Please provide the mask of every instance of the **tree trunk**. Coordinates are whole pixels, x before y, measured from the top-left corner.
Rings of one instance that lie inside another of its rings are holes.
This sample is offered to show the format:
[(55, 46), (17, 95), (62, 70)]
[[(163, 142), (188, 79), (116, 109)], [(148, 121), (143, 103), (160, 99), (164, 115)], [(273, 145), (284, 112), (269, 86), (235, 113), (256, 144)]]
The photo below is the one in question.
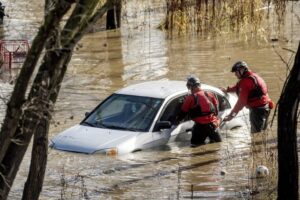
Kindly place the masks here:
[[(66, 24), (61, 34), (61, 49), (48, 50), (45, 55), (43, 61), (32, 86), (28, 99), (25, 103), (26, 107), (21, 105), (14, 109), (20, 111), (19, 116), (12, 116), (15, 118), (7, 118), (2, 127), (8, 127), (6, 130), (11, 132), (12, 136), (2, 137), (8, 139), (4, 142), (7, 147), (0, 150), (3, 158), (0, 161), (0, 200), (6, 199), (22, 160), (28, 147), (30, 141), (33, 134), (35, 134), (32, 155), (32, 162), (30, 166), (30, 172), (24, 188), (23, 199), (37, 199), (41, 190), (46, 166), (48, 145), (47, 147), (49, 121), (51, 118), (53, 109), (52, 108), (57, 98), (60, 87), (74, 48), (77, 43), (94, 23), (107, 12), (107, 10), (113, 7), (115, 1), (108, 1), (99, 9), (94, 14), (94, 10), (98, 4), (100, 0), (80, 0)], [(15, 125), (19, 124), (18, 129), (10, 130), (7, 124), (12, 124), (12, 120)], [(21, 88), (15, 87), (13, 94), (19, 94), (27, 90), (23, 88), (20, 92), (17, 91)], [(58, 20), (54, 16), (63, 11), (54, 9), (52, 17)], [(49, 33), (56, 27), (52, 25), (47, 31), (47, 37), (49, 37)], [(48, 39), (39, 37), (40, 38), (33, 41), (44, 42)], [(32, 51), (27, 55), (38, 59), (39, 55), (32, 55)], [(29, 80), (28, 73), (26, 77), (21, 76), (23, 68), (18, 79), (24, 78)], [(10, 101), (14, 102), (16, 97), (13, 95)], [(1, 137), (7, 134), (1, 130)], [(23, 87), (27, 88), (28, 82), (24, 82), (25, 84)], [(21, 116), (22, 109), (24, 109), (24, 114)], [(31, 193), (32, 187), (34, 189)]]
[(300, 42), (298, 49), (295, 59), (294, 65), (290, 73), (285, 86), (282, 93), (279, 101), (278, 118), (278, 199), (281, 200), (287, 199), (292, 200), (298, 200), (299, 197), (298, 192), (298, 163), (297, 140), (297, 112), (299, 104), (300, 94)]
[[(33, 146), (32, 155), (29, 174), (26, 182), (25, 185), (23, 192), (22, 200), (38, 200), (42, 187), (45, 173), (47, 161), (48, 148), (48, 140), (49, 120), (50, 115), (47, 112), (38, 124), (36, 134), (35, 132)], [(44, 134), (47, 133), (46, 135)]]
[(45, 16), (45, 20), (44, 25), (42, 25), (37, 34), (28, 53), (28, 55), (24, 63), (20, 72), (10, 99), (7, 105), (6, 113), (3, 124), (1, 128), (0, 135), (0, 164), (4, 157), (7, 149), (10, 144), (10, 140), (13, 138), (17, 128), (19, 119), (22, 113), (22, 107), (25, 101), (25, 94), (27, 90), (28, 85), (40, 55), (44, 47), (45, 41), (48, 39), (50, 31), (54, 29), (56, 24), (60, 21), (63, 16), (70, 7), (70, 4), (61, 3), (48, 14)]
[[(42, 102), (47, 102), (50, 104), (44, 109), (40, 109), (46, 111), (42, 116), (40, 127), (47, 127), (39, 130), (35, 133), (30, 171), (23, 193), (23, 200), (28, 199), (33, 200), (38, 198), (41, 191), (47, 160), (48, 138), (48, 130), (51, 114), (53, 111), (52, 107), (56, 101), (59, 92), (60, 86), (67, 68), (67, 66), (71, 58), (73, 49), (78, 42), (88, 30), (99, 18), (103, 16), (107, 9), (107, 8), (112, 7), (112, 4), (104, 4), (91, 18), (92, 11), (98, 2), (97, 0), (92, 0), (86, 1), (87, 0), (78, 4), (61, 34), (62, 36), (62, 40), (58, 42), (53, 40), (54, 44), (58, 43), (62, 45), (62, 49), (55, 49), (54, 45), (49, 45), (49, 48), (44, 58), (44, 62), (41, 66), (34, 85), (34, 86), (31, 92), (32, 100), (36, 96), (42, 96), (35, 93), (35, 91), (40, 91), (39, 89), (43, 83), (49, 83), (49, 85), (42, 90), (49, 96)], [(78, 16), (85, 16), (82, 20), (78, 20)], [(56, 40), (61, 39), (56, 37)], [(82, 27), (79, 30), (78, 27)], [(36, 188), (33, 191), (32, 188)], [(85, 7), (85, 9), (81, 8)]]
[[(52, 11), (45, 16), (44, 25), (39, 30), (33, 42), (30, 50), (21, 70), (8, 105), (4, 122), (1, 129), (0, 138), (0, 175), (1, 173), (0, 182), (0, 199), (7, 199), (8, 194), (13, 183), (16, 174), (26, 151), (32, 135), (33, 133), (25, 134), (24, 130), (20, 123), (21, 119), (22, 112), (25, 101), (25, 94), (35, 67), (49, 34), (55, 27), (70, 7), (70, 4), (60, 1)], [(37, 126), (30, 124), (26, 125), (27, 130), (35, 130)], [(27, 111), (25, 116), (29, 115)]]

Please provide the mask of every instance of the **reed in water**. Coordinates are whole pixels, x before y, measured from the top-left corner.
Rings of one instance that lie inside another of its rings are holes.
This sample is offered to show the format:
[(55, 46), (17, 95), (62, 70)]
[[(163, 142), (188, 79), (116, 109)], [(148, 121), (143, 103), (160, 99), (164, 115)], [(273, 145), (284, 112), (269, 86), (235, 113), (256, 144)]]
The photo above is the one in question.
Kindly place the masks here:
[(229, 32), (246, 33), (256, 34), (261, 31), (263, 19), (268, 16), (270, 9), (274, 7), (274, 10), (279, 17), (279, 19), (283, 19), (286, 7), (285, 4), (286, 0), (223, 0), (219, 1), (213, 0), (166, 0), (167, 12), (165, 20), (160, 27), (161, 28), (166, 30), (170, 33), (176, 33), (181, 34), (190, 33), (194, 33), (206, 35), (208, 33), (215, 35)]

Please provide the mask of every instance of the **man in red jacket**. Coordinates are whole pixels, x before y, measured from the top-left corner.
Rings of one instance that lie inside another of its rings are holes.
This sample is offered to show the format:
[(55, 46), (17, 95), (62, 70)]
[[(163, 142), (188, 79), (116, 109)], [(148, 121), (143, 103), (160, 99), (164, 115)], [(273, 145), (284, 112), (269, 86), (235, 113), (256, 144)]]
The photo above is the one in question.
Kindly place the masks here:
[(227, 87), (227, 89), (221, 88), (225, 92), (236, 92), (238, 96), (238, 100), (235, 105), (230, 114), (223, 119), (223, 121), (229, 121), (236, 116), (239, 111), (245, 106), (250, 109), (250, 113), (251, 133), (259, 132), (267, 128), (267, 121), (268, 117), (273, 106), (273, 102), (271, 100), (268, 95), (268, 90), (266, 84), (262, 78), (250, 70), (246, 62), (242, 61), (237, 61), (233, 66), (231, 72), (234, 72), (236, 76), (239, 80), (236, 85), (231, 87)]
[(211, 143), (216, 142), (221, 142), (221, 137), (218, 131), (219, 129), (219, 120), (217, 115), (218, 113), (218, 102), (214, 94), (210, 92), (207, 92), (201, 89), (201, 84), (199, 79), (195, 76), (191, 76), (187, 78), (187, 88), (192, 92), (185, 99), (182, 105), (180, 113), (176, 121), (181, 121), (188, 114), (195, 123), (192, 130), (191, 147), (195, 147), (204, 144), (207, 137), (209, 137)]

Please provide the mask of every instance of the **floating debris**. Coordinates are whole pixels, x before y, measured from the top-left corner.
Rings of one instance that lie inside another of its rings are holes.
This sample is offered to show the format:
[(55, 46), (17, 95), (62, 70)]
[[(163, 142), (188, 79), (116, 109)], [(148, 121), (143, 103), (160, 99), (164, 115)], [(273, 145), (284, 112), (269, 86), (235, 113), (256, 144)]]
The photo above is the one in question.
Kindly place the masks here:
[(256, 178), (263, 178), (269, 175), (269, 171), (267, 167), (262, 165), (261, 165), (257, 167), (256, 170)]

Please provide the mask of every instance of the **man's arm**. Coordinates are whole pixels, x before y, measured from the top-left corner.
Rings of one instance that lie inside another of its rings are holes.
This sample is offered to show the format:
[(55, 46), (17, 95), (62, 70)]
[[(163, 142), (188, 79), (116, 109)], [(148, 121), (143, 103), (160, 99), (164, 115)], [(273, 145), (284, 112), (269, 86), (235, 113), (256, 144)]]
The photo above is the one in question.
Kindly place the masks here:
[(236, 85), (230, 86), (229, 86), (226, 88), (220, 87), (220, 88), (224, 93), (231, 92), (236, 92), (237, 90), (237, 83)]
[(248, 98), (249, 94), (250, 91), (253, 86), (252, 86), (251, 82), (250, 82), (246, 79), (240, 84), (239, 91), (238, 101), (236, 103), (230, 114), (226, 116), (223, 120), (224, 121), (229, 121), (236, 116), (241, 109), (247, 105)]
[(233, 86), (228, 86), (226, 90), (226, 92), (236, 92), (237, 90), (237, 84)]

